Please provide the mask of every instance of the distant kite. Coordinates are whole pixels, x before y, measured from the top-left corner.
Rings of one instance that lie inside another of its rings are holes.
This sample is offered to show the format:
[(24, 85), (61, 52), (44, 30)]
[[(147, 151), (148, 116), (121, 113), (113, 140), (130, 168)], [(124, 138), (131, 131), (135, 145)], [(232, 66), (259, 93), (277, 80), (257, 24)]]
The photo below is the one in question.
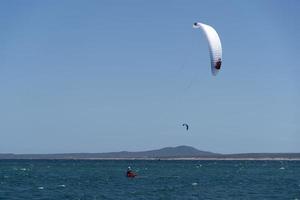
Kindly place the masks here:
[(220, 39), (218, 34), (214, 28), (208, 25), (198, 22), (197, 22), (193, 24), (193, 28), (201, 28), (204, 33), (208, 41), (209, 47), (210, 56), (211, 62), (211, 71), (214, 76), (217, 75), (217, 74), (221, 68), (222, 62), (222, 48)]
[(188, 131), (189, 127), (189, 125), (185, 123), (181, 125), (184, 126), (185, 126), (187, 131)]

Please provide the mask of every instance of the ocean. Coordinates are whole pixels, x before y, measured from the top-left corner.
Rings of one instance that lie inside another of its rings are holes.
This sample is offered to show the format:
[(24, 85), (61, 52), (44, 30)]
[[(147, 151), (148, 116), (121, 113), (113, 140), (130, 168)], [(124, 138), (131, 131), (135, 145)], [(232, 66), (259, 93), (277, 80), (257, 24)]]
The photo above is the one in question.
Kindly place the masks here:
[[(141, 199), (149, 200), (156, 199), (168, 200), (225, 199), (262, 199), (283, 200), (287, 199), (294, 200), (300, 200), (300, 161), (174, 161), (154, 160), (150, 161), (142, 160), (49, 160), (0, 160), (0, 200), (106, 200), (114, 200), (118, 199), (122, 200)], [(128, 178), (124, 176), (128, 165), (139, 175), (135, 178)]]

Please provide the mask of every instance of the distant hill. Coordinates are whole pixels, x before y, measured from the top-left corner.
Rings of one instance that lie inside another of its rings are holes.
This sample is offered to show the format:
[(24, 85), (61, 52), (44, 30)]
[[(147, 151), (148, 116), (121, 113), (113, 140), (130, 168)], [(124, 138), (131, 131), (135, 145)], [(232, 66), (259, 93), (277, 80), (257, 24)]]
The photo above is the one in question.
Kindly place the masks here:
[(122, 151), (118, 152), (100, 153), (73, 153), (51, 154), (0, 154), (0, 159), (102, 159), (100, 158), (106, 159), (113, 158), (118, 159), (135, 158), (139, 159), (156, 158), (174, 158), (207, 157), (212, 157), (220, 154), (217, 154), (205, 151), (201, 151), (195, 148), (188, 146), (178, 146), (176, 147), (168, 147), (156, 150), (145, 151), (135, 152)]
[(156, 150), (145, 151), (137, 152), (129, 152), (125, 151), (119, 152), (106, 153), (102, 153), (101, 156), (105, 157), (124, 158), (168, 158), (189, 157), (205, 157), (217, 155), (217, 154), (210, 152), (205, 151), (201, 151), (195, 148), (188, 146), (178, 146), (176, 147), (168, 147)]
[(168, 147), (156, 150), (143, 151), (137, 152), (130, 152), (126, 151), (103, 153), (73, 153), (51, 154), (0, 154), (0, 159), (300, 159), (300, 153), (259, 153), (237, 154), (221, 154), (198, 150), (198, 149), (188, 146), (179, 146), (175, 147)]

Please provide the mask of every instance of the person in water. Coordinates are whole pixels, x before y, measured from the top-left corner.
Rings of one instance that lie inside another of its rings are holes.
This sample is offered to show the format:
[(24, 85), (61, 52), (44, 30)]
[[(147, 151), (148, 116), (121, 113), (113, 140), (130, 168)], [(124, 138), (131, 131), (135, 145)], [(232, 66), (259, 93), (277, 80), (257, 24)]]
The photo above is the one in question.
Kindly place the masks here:
[(130, 166), (127, 168), (126, 176), (129, 177), (135, 177), (136, 175), (132, 170)]
[(127, 169), (127, 174), (129, 173), (133, 173), (132, 172), (130, 165)]

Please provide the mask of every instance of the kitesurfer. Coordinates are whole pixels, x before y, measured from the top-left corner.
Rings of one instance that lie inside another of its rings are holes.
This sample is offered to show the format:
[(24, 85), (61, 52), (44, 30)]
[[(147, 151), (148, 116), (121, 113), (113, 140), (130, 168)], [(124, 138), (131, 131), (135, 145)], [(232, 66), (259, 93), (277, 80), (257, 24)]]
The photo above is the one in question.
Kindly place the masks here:
[(130, 166), (127, 168), (126, 176), (129, 177), (135, 177), (136, 175), (132, 170)]

